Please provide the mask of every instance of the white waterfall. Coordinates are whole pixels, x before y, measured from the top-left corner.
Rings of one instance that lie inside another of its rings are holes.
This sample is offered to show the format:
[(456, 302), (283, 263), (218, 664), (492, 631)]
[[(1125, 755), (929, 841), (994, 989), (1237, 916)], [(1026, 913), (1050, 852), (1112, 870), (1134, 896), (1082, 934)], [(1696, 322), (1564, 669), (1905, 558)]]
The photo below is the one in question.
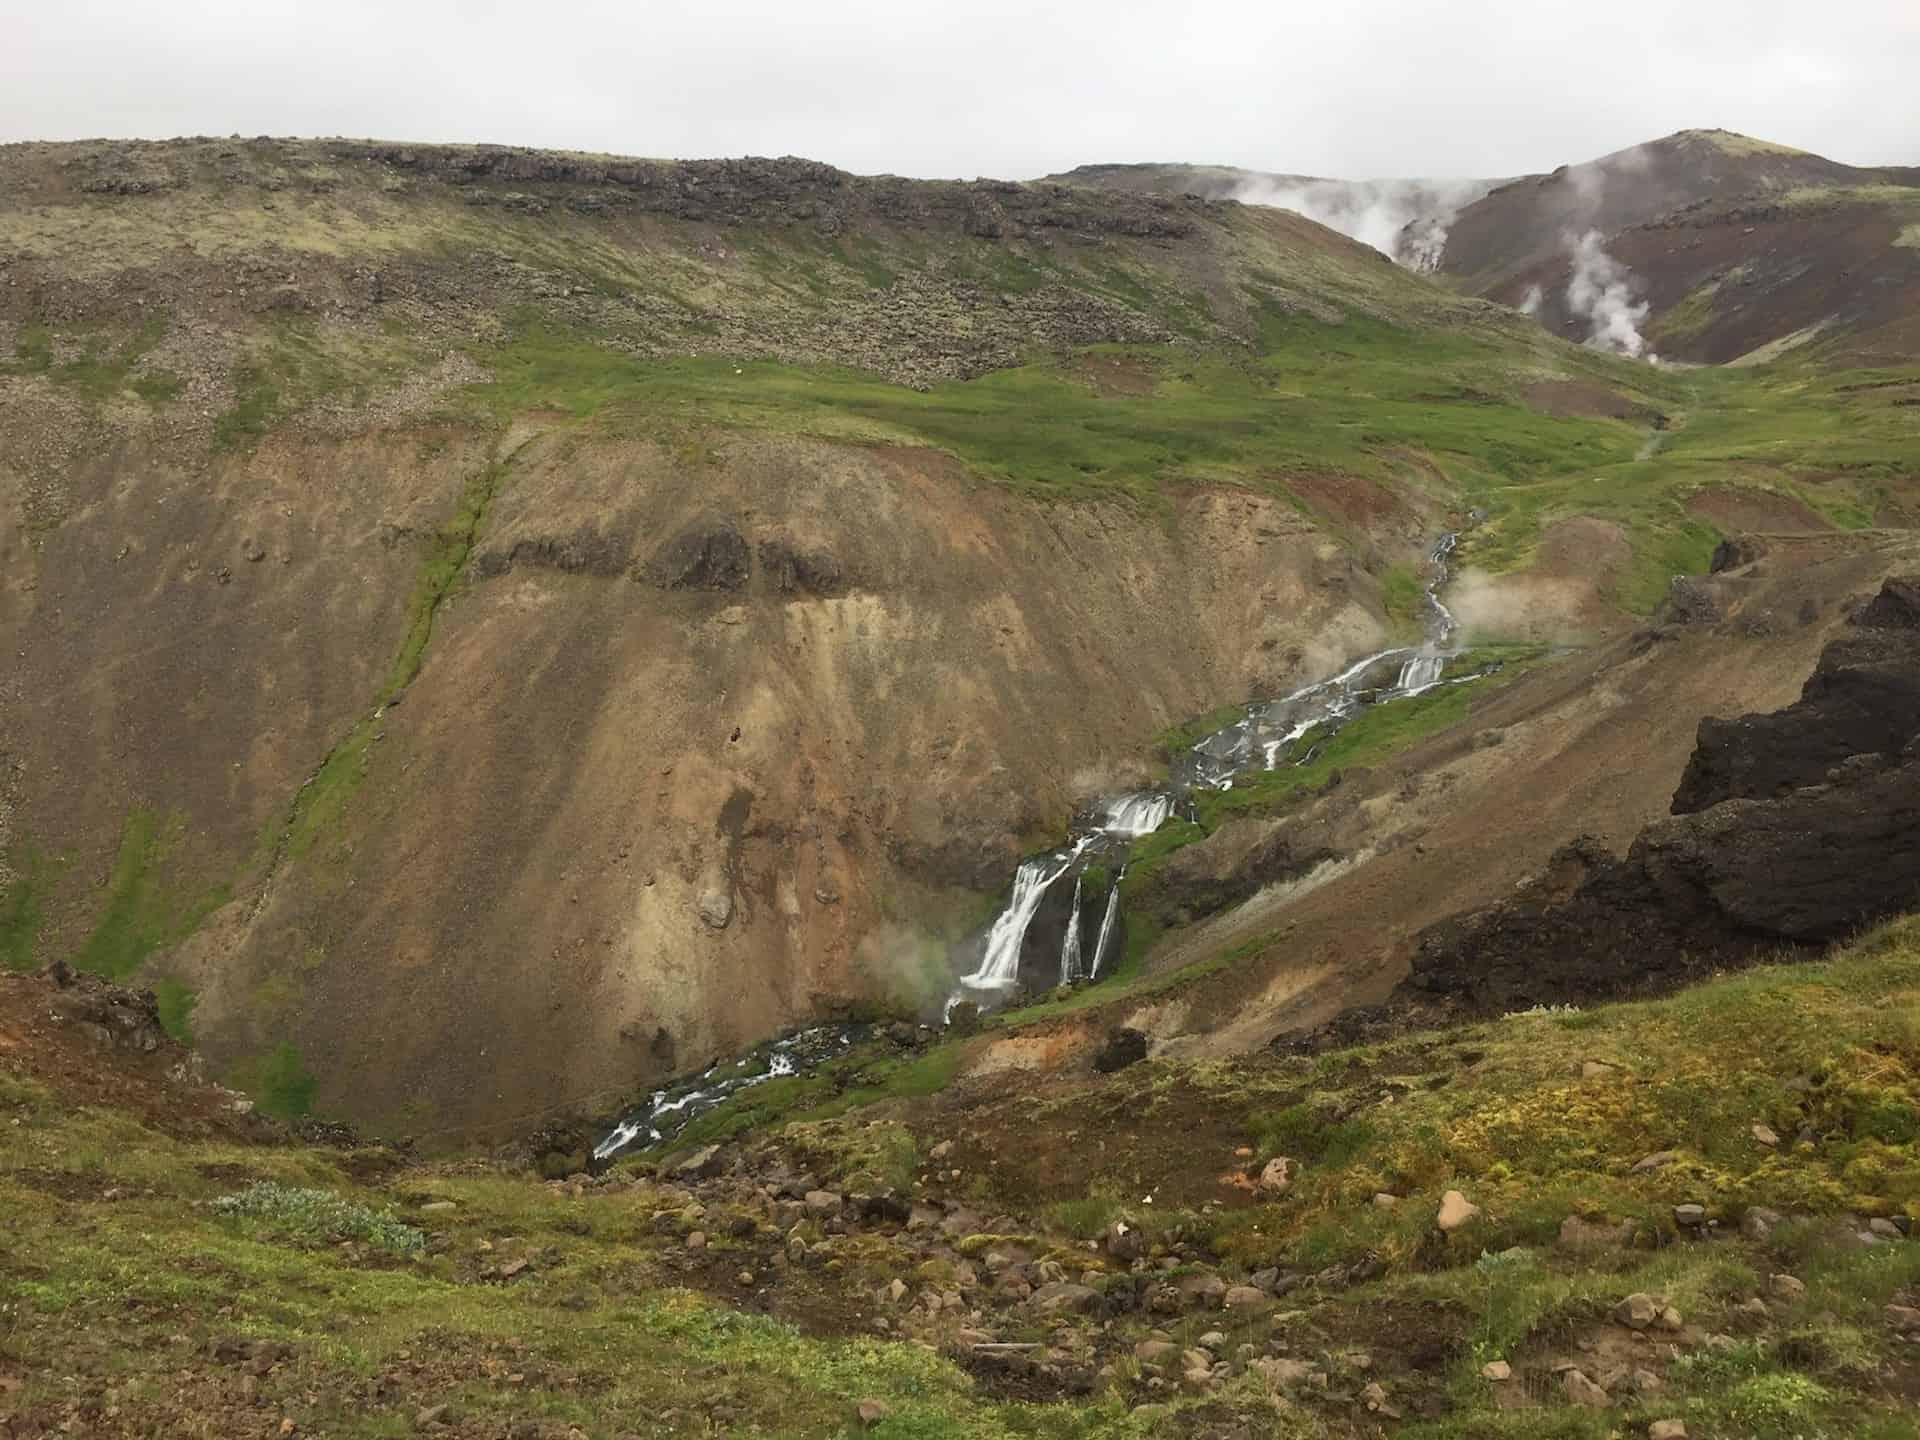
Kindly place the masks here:
[(1099, 978), (1100, 969), (1117, 915), (1120, 893), (1120, 883), (1125, 874), (1124, 867), (1113, 880), (1100, 930), (1095, 945), (1088, 976), (1090, 980)]
[(1023, 862), (1016, 873), (1010, 899), (989, 930), (979, 968), (961, 979), (961, 985), (972, 989), (1007, 990), (1017, 985), (1020, 956), (1026, 932), (1048, 888), (1066, 872), (1095, 837), (1082, 837), (1070, 851), (1051, 853)]
[(1422, 653), (1405, 662), (1400, 671), (1394, 688), (1404, 696), (1417, 695), (1439, 683), (1446, 659), (1443, 655)]
[(1076, 875), (1071, 908), (1062, 948), (1060, 967), (1060, 986), (1068, 986), (1078, 979), (1081, 966), (1081, 943), (1080, 939), (1081, 921), (1082, 876)]
[(1110, 835), (1127, 838), (1149, 834), (1158, 829), (1171, 812), (1173, 804), (1172, 794), (1147, 792), (1129, 792), (1110, 801), (1102, 827)]

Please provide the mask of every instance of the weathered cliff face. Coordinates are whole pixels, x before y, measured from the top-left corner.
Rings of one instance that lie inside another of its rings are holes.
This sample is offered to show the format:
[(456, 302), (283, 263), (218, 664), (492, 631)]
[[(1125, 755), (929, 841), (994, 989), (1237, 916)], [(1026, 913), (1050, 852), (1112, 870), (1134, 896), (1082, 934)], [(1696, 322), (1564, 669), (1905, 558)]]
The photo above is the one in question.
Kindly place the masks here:
[[(161, 467), (103, 470), (40, 550), (7, 624), (25, 835), (66, 864), (48, 883), (43, 947), (57, 953), (96, 943), (102, 886), (128, 920), (120, 955), (199, 993), (193, 1028), (220, 1071), (291, 1043), (319, 1108), (426, 1131), (517, 1116), (678, 1069), (840, 1003), (913, 997), (1030, 839), (1061, 826), (1077, 799), (1137, 775), (1153, 732), (1205, 705), (1296, 682), (1378, 638), (1373, 581), (1290, 505), (1230, 489), (1186, 491), (1163, 516), (1117, 506), (1042, 507), (974, 482), (945, 456), (746, 435), (691, 452), (532, 420), (494, 449), (462, 432), (405, 431), (351, 442), (274, 441), (195, 488)], [(424, 666), (397, 698), (386, 685), (415, 638), (420, 534), (472, 499), (476, 476), (489, 477), (485, 524), (462, 578), (437, 605)]]
[(1650, 824), (1620, 859), (1593, 842), (1575, 842), (1519, 899), (1437, 925), (1421, 938), (1401, 1000), (1439, 999), (1496, 1011), (1666, 989), (1722, 964), (1836, 939), (1920, 905), (1920, 708), (1913, 704), (1920, 675), (1920, 621), (1911, 578), (1893, 579), (1855, 616), (1855, 629), (1827, 646), (1799, 702), (1773, 714), (1705, 721), (1670, 816)]

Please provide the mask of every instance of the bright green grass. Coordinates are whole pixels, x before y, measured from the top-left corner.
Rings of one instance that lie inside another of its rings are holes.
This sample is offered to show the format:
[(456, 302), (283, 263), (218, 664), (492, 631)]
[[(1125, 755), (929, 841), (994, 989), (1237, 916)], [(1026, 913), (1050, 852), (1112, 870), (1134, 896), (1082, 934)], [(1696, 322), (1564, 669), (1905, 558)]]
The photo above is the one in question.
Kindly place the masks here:
[(1080, 500), (1109, 496), (1151, 504), (1168, 484), (1224, 479), (1283, 491), (1288, 472), (1335, 470), (1397, 481), (1417, 451), (1463, 486), (1497, 484), (1629, 459), (1641, 440), (1636, 428), (1611, 421), (1553, 419), (1520, 404), (1505, 332), (1411, 330), (1355, 315), (1339, 326), (1300, 317), (1275, 318), (1266, 326), (1264, 355), (1245, 361), (1166, 350), (1166, 377), (1147, 395), (1099, 394), (1049, 360), (916, 392), (856, 372), (708, 358), (654, 362), (629, 359), (587, 341), (534, 330), (478, 356), (497, 379), (470, 392), (467, 404), (498, 416), (546, 408), (667, 434), (689, 426), (775, 430), (857, 440), (919, 442), (952, 452), (985, 478), (1034, 497)]
[(46, 891), (60, 865), (29, 842), (21, 842), (9, 849), (4, 858), (11, 877), (5, 888), (0, 890), (0, 969), (20, 971), (33, 968), (40, 929), (44, 923)]

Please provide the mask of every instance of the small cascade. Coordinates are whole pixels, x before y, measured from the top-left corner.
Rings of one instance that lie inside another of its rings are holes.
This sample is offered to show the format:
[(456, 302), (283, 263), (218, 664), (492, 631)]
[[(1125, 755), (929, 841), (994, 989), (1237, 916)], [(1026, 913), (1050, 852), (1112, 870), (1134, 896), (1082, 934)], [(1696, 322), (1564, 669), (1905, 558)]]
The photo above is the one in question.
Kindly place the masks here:
[(1154, 792), (1131, 792), (1115, 798), (1108, 805), (1102, 827), (1109, 835), (1128, 838), (1149, 834), (1158, 829), (1172, 811), (1174, 798), (1171, 794)]
[(1060, 966), (1060, 986), (1067, 986), (1081, 978), (1081, 908), (1083, 875), (1076, 875), (1072, 899), (1072, 904), (1062, 948)]
[(1096, 940), (1088, 976), (1089, 980), (1098, 979), (1102, 962), (1106, 953), (1110, 936), (1117, 917), (1120, 894), (1120, 883), (1125, 873), (1124, 868), (1116, 875), (1110, 890), (1103, 920)]
[(717, 1062), (699, 1074), (654, 1091), (645, 1106), (626, 1115), (592, 1150), (592, 1162), (599, 1165), (634, 1147), (656, 1145), (675, 1136), (689, 1124), (740, 1091), (812, 1068), (845, 1052), (865, 1038), (868, 1027), (859, 1025), (824, 1025), (810, 1028), (765, 1044), (731, 1062)]
[(1439, 654), (1421, 653), (1406, 661), (1401, 668), (1393, 689), (1403, 697), (1410, 697), (1431, 688), (1440, 681), (1447, 657)]
[(1441, 600), (1438, 592), (1450, 578), (1450, 560), (1457, 542), (1457, 536), (1451, 533), (1441, 537), (1429, 555), (1429, 579), (1425, 591), (1428, 637), (1416, 653), (1402, 665), (1393, 689), (1403, 698), (1418, 695), (1440, 683), (1446, 663), (1452, 653), (1450, 642), (1456, 623), (1453, 614)]
[(966, 989), (1001, 991), (1012, 989), (1017, 983), (1020, 957), (1027, 930), (1049, 887), (1070, 870), (1093, 839), (1085, 836), (1068, 851), (1051, 853), (1023, 862), (1015, 876), (1011, 897), (989, 930), (979, 967), (959, 980)]

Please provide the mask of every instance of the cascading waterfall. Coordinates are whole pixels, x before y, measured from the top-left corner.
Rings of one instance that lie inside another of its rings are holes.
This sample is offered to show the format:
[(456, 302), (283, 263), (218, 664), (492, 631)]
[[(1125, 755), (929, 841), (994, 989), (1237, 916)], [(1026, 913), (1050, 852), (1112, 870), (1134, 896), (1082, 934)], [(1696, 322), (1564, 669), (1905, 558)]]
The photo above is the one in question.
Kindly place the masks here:
[(1440, 682), (1447, 660), (1454, 654), (1449, 644), (1456, 624), (1452, 613), (1440, 599), (1438, 592), (1450, 577), (1450, 560), (1457, 542), (1457, 536), (1450, 533), (1441, 537), (1429, 555), (1430, 578), (1425, 593), (1427, 639), (1416, 653), (1402, 664), (1393, 690), (1408, 697), (1422, 693)]
[(1017, 985), (1020, 956), (1028, 928), (1049, 887), (1069, 871), (1094, 839), (1086, 836), (1065, 852), (1054, 852), (1024, 862), (1016, 873), (1011, 897), (989, 930), (979, 966), (959, 981), (962, 987), (969, 990), (1004, 991)]
[(1102, 828), (1107, 834), (1119, 837), (1132, 838), (1156, 831), (1171, 812), (1175, 798), (1169, 793), (1133, 792), (1119, 796), (1109, 803)]
[[(1020, 963), (1029, 928), (1052, 886), (1071, 873), (1075, 888), (1058, 966), (1061, 985), (1100, 978), (1118, 920), (1120, 883), (1132, 841), (1156, 831), (1177, 809), (1191, 816), (1195, 792), (1228, 789), (1244, 776), (1284, 765), (1307, 765), (1344, 723), (1370, 707), (1416, 696), (1438, 685), (1466, 683), (1483, 672), (1448, 678), (1456, 620), (1437, 594), (1448, 580), (1457, 536), (1443, 535), (1429, 554), (1425, 636), (1422, 645), (1394, 647), (1362, 657), (1334, 676), (1302, 687), (1281, 699), (1250, 704), (1234, 722), (1205, 737), (1173, 761), (1165, 788), (1116, 795), (1076, 829), (1068, 846), (1023, 861), (1015, 874), (1009, 898), (983, 937), (979, 963), (959, 979), (944, 1008), (947, 1018), (964, 999), (989, 1006), (1003, 1003), (1020, 985)], [(717, 1066), (677, 1087), (656, 1092), (649, 1107), (624, 1119), (593, 1152), (602, 1161), (634, 1144), (659, 1143), (736, 1090), (796, 1071), (796, 1047), (805, 1044), (807, 1068), (852, 1043), (850, 1027), (821, 1027), (762, 1048), (729, 1068)], [(1121, 862), (1106, 899), (1103, 918), (1090, 955), (1084, 953), (1081, 912), (1085, 869), (1108, 858)]]
[(1070, 985), (1080, 978), (1081, 956), (1080, 930), (1081, 926), (1082, 875), (1076, 875), (1072, 899), (1072, 904), (1062, 948), (1060, 966), (1060, 986)]
[(1066, 985), (1098, 974), (1117, 911), (1117, 881), (1091, 959), (1084, 958), (1081, 928), (1082, 871), (1100, 858), (1124, 855), (1132, 841), (1156, 830), (1198, 791), (1229, 789), (1243, 776), (1287, 764), (1307, 764), (1342, 723), (1371, 706), (1416, 696), (1445, 682), (1455, 621), (1437, 593), (1447, 581), (1456, 536), (1443, 535), (1429, 553), (1429, 576), (1425, 589), (1426, 637), (1421, 646), (1392, 648), (1359, 658), (1333, 677), (1307, 685), (1277, 700), (1250, 705), (1238, 720), (1205, 737), (1174, 762), (1166, 789), (1123, 793), (1107, 800), (1095, 819), (1083, 825), (1068, 848), (1027, 860), (1017, 872), (1009, 899), (988, 930), (979, 966), (959, 979), (946, 1011), (967, 997), (984, 1004), (1000, 1003), (1019, 983), (1019, 966), (1026, 936), (1049, 888), (1068, 874), (1075, 875), (1074, 898), (1058, 963), (1059, 984)]
[(1088, 976), (1089, 980), (1098, 979), (1102, 962), (1106, 953), (1108, 943), (1118, 912), (1121, 882), (1124, 878), (1125, 872), (1123, 867), (1115, 878), (1110, 890), (1102, 923), (1095, 945)]

